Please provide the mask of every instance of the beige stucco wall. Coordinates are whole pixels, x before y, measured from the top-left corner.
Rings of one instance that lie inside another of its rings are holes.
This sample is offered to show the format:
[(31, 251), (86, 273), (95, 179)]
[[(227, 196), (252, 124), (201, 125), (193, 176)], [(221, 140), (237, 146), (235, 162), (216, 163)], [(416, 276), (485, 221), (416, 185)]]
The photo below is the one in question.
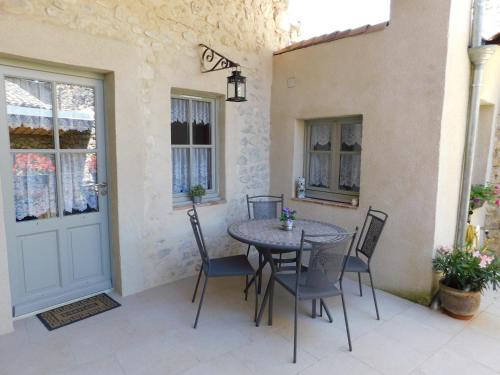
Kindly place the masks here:
[(447, 51), (444, 96), (439, 144), (438, 185), (435, 215), (435, 248), (444, 245), (452, 246), (454, 244), (460, 191), (460, 182), (462, 174), (462, 167), (468, 110), (468, 103), (471, 65), (468, 55), (468, 51), (470, 16), (470, 1), (451, 1), (449, 25), (450, 31)]
[[(227, 71), (207, 74), (200, 74), (198, 43), (208, 44), (242, 65), (244, 74), (248, 77), (248, 102), (243, 104), (224, 103), (225, 111), (222, 143), (224, 171), (222, 171), (225, 203), (199, 209), (205, 235), (213, 253), (228, 253), (238, 248), (226, 236), (227, 224), (245, 215), (244, 194), (268, 192), (269, 183), (269, 155), (270, 99), (272, 64), (271, 52), (286, 43), (289, 34), (278, 27), (286, 2), (261, 0), (243, 1), (221, 1), (147, 0), (141, 1), (5, 0), (0, 2), (0, 54), (35, 60), (50, 67), (60, 64), (85, 71), (95, 71), (105, 74), (109, 144), (109, 175), (111, 187), (114, 276), (115, 286), (125, 295), (193, 274), (199, 258), (187, 220), (186, 210), (172, 210), (170, 142), (170, 95), (172, 87), (225, 94)], [(0, 215), (0, 334), (11, 329), (10, 302), (3, 215)]]
[[(293, 194), (295, 178), (303, 174), (303, 119), (363, 114), (363, 146), (361, 168), (360, 206), (356, 209), (318, 205), (313, 203), (292, 201), (288, 204), (297, 209), (299, 216), (330, 221), (351, 229), (362, 223), (369, 204), (389, 213), (389, 220), (373, 261), (374, 276), (377, 287), (424, 303), (430, 300), (432, 284), (431, 260), (438, 230), (447, 232), (443, 237), (451, 237), (455, 222), (449, 223), (450, 228), (442, 228), (436, 225), (438, 201), (438, 180), (456, 177), (456, 169), (449, 177), (439, 173), (438, 164), (443, 153), (441, 137), (451, 131), (451, 123), (456, 120), (461, 128), (466, 111), (466, 93), (453, 98), (456, 113), (451, 114), (451, 101), (444, 109), (446, 91), (455, 92), (464, 88), (467, 80), (466, 64), (462, 61), (467, 52), (459, 50), (466, 47), (464, 23), (467, 18), (468, 9), (466, 2), (461, 2), (450, 21), (450, 2), (429, 0), (415, 1), (392, 1), (390, 24), (385, 30), (323, 44), (274, 56), (271, 119), (271, 191), (289, 196)], [(461, 151), (449, 149), (455, 170)], [(449, 24), (458, 29), (448, 45)], [(287, 88), (287, 80), (295, 77), (295, 87)], [(443, 181), (443, 188), (458, 181)], [(460, 146), (460, 135), (452, 141)], [(444, 74), (447, 66), (451, 69), (450, 76)], [(443, 110), (449, 114), (443, 118)]]

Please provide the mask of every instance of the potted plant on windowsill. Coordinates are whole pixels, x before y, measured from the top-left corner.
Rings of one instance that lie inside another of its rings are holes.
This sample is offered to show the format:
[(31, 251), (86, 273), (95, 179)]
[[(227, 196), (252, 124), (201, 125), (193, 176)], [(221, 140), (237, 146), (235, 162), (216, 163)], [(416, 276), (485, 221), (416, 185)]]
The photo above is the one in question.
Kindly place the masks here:
[(500, 281), (500, 263), (497, 257), (493, 254), (485, 247), (480, 249), (466, 248), (459, 248), (441, 247), (433, 260), (433, 267), (435, 271), (442, 273), (442, 277), (440, 281), (440, 296), (442, 309), (449, 315), (455, 318), (460, 319), (467, 320), (472, 318), (478, 310), (481, 302), (481, 293), (490, 285), (497, 285)]
[(206, 193), (206, 192), (203, 186), (199, 184), (197, 185), (195, 185), (191, 190), (191, 195), (193, 202), (193, 203), (198, 204), (202, 202), (202, 198)]

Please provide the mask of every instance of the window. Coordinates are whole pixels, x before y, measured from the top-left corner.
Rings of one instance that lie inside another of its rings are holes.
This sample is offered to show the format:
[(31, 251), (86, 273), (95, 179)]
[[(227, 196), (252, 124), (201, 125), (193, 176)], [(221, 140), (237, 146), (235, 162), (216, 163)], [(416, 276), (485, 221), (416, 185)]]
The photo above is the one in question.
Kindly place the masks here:
[(362, 129), (362, 116), (312, 120), (306, 121), (306, 142), (305, 163), (306, 197), (345, 202), (350, 202), (352, 198), (359, 196), (360, 182), (361, 149)]
[(172, 155), (172, 174), (174, 201), (174, 205), (184, 204), (191, 201), (190, 191), (193, 186), (200, 184), (206, 189), (205, 199), (218, 198), (218, 185), (216, 171), (217, 166), (216, 133), (217, 129), (216, 106), (216, 100), (212, 98), (197, 97), (181, 95), (182, 96), (172, 96), (171, 103), (171, 133)]

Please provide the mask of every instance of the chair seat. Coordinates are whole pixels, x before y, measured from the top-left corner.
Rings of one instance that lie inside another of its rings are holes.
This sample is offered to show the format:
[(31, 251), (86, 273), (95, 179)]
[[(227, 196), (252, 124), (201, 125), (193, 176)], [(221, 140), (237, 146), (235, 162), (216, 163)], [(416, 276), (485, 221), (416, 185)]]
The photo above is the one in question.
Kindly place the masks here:
[[(307, 272), (301, 273), (299, 284), (298, 298), (302, 300), (322, 298), (340, 295), (341, 293), (340, 289), (333, 285), (326, 288), (319, 288), (311, 287), (306, 285)], [(289, 292), (294, 295), (295, 291), (296, 279), (297, 275), (288, 273), (281, 274), (280, 272), (275, 275), (275, 280), (283, 286)]]
[(209, 264), (208, 276), (214, 277), (231, 276), (254, 275), (255, 271), (249, 262), (245, 255), (238, 255), (234, 256), (231, 256), (213, 259), (210, 259)]
[(367, 263), (360, 258), (356, 256), (349, 256), (348, 260), (346, 265), (345, 272), (368, 272), (369, 269)]

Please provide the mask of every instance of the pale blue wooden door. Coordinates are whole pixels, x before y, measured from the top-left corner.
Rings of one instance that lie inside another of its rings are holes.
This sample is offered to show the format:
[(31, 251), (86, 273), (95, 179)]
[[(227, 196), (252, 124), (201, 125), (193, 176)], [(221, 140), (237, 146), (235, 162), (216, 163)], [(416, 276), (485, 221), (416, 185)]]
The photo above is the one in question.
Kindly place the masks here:
[(5, 210), (10, 277), (14, 316), (21, 315), (111, 288), (111, 279), (108, 231), (108, 211), (106, 161), (106, 145), (103, 102), (103, 82), (99, 80), (9, 67), (0, 65), (0, 172)]

